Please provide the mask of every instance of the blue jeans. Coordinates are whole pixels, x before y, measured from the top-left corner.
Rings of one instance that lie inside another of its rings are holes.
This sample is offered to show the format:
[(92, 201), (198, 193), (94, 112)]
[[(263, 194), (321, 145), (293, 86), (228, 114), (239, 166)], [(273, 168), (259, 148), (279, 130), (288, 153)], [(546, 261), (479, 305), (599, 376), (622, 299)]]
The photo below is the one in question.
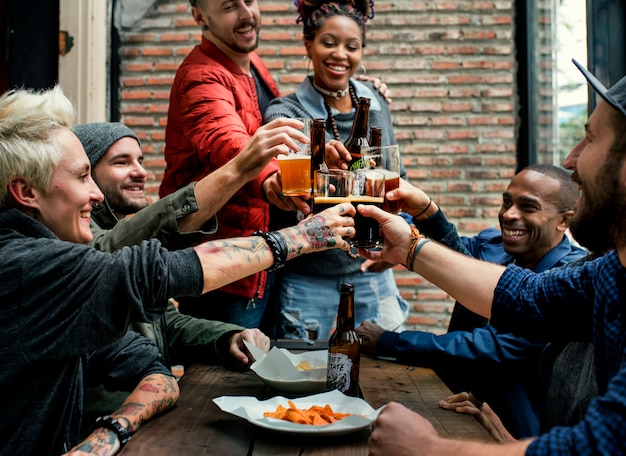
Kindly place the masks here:
[(399, 294), (391, 268), (380, 273), (360, 272), (332, 277), (305, 276), (287, 271), (280, 277), (277, 290), (280, 313), (277, 331), (278, 338), (309, 338), (310, 332), (317, 330), (317, 339), (327, 339), (333, 330), (340, 297), (339, 292), (340, 284), (346, 282), (355, 284), (355, 325), (358, 327), (362, 321), (368, 320), (376, 323), (388, 330), (401, 330), (408, 313), (408, 304)]

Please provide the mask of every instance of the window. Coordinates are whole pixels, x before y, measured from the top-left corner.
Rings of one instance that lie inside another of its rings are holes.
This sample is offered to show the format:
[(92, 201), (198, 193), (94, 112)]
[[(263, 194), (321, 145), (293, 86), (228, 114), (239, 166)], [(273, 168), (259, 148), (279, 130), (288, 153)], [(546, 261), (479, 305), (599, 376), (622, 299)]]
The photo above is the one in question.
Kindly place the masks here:
[(590, 92), (584, 79), (571, 62), (572, 57), (585, 65), (606, 85), (610, 86), (626, 74), (626, 6), (622, 0), (548, 0), (536, 2), (516, 1), (516, 45), (519, 65), (517, 75), (519, 103), (519, 122), (517, 146), (517, 166), (518, 170), (530, 164), (539, 163), (549, 163), (560, 165), (572, 146), (580, 139), (587, 114), (595, 105), (595, 94)]

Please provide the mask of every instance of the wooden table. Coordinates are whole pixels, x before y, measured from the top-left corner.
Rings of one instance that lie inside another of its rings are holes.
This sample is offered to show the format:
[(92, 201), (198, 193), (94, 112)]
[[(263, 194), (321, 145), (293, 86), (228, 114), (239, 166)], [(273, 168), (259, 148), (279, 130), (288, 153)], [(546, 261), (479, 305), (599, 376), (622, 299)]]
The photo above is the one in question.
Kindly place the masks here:
[[(215, 397), (226, 395), (254, 396), (262, 399), (279, 394), (269, 389), (252, 371), (243, 372), (231, 370), (222, 366), (208, 366), (197, 364), (187, 369), (180, 382), (181, 395), (176, 406), (162, 416), (146, 424), (132, 439), (123, 450), (123, 454), (152, 456), (167, 455), (283, 456), (315, 455), (320, 456), (367, 456), (368, 429), (344, 436), (322, 437), (311, 438), (278, 433), (256, 427), (242, 419), (221, 411), (211, 400)], [(451, 392), (432, 370), (408, 366), (391, 361), (362, 356), (360, 367), (360, 385), (363, 398), (375, 409), (392, 400), (402, 403), (430, 420), (441, 435), (486, 442), (492, 441), (488, 434), (473, 417), (439, 409), (436, 403)]]

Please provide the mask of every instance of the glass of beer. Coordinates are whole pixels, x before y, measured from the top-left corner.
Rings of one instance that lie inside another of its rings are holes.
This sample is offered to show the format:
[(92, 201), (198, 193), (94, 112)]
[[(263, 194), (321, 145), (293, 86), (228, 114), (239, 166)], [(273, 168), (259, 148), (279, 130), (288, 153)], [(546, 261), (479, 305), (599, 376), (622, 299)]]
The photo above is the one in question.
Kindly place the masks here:
[[(299, 150), (290, 150), (289, 156), (281, 154), (277, 156), (281, 174), (282, 188), (283, 195), (288, 196), (309, 196), (311, 193), (311, 177), (310, 173), (311, 161), (311, 151), (309, 145), (304, 143), (299, 143)], [(312, 123), (312, 119), (297, 119), (304, 123), (303, 132), (307, 137), (310, 137), (310, 130)]]
[(350, 201), (353, 185), (353, 175), (350, 171), (338, 169), (329, 169), (325, 170), (317, 170), (314, 174), (314, 183), (313, 212), (318, 213), (334, 205)]
[[(355, 207), (359, 204), (372, 204), (382, 208), (384, 202), (385, 188), (385, 176), (381, 171), (362, 169), (354, 172), (354, 181), (351, 202)], [(355, 234), (352, 240), (352, 246), (358, 248), (364, 248), (373, 249), (382, 247), (383, 241), (378, 222), (373, 218), (361, 216), (358, 211), (354, 218), (355, 224)]]
[[(401, 163), (399, 145), (391, 145), (380, 147), (370, 147), (364, 154), (367, 163), (373, 168), (385, 175), (385, 193), (399, 188)], [(399, 201), (390, 201), (385, 198), (385, 203), (382, 208), (391, 213), (398, 214), (403, 210)]]

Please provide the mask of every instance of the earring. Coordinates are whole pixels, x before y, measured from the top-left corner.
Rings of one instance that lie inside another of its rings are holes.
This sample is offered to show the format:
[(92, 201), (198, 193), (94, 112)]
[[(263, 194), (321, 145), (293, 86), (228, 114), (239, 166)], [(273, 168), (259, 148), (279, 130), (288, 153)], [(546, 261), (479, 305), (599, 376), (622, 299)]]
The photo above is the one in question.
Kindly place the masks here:
[(203, 24), (201, 28), (202, 31), (206, 31), (208, 30), (208, 26), (205, 24)]
[(365, 73), (366, 75), (366, 67), (362, 64), (361, 63), (360, 68), (364, 75)]

